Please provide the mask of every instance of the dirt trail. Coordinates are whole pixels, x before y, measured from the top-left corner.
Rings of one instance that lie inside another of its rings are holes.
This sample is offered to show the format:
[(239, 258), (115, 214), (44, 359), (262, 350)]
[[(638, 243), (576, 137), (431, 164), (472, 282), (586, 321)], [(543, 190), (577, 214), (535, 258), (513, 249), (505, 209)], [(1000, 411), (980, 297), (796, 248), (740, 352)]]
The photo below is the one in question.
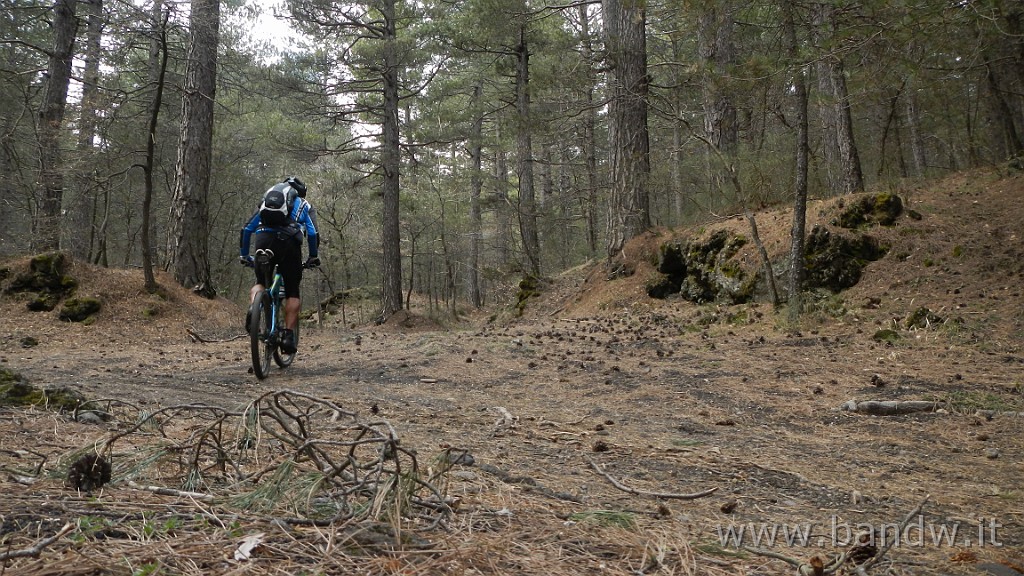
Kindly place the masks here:
[[(871, 265), (860, 285), (841, 295), (844, 314), (809, 313), (800, 326), (792, 326), (762, 303), (729, 308), (650, 300), (643, 295), (643, 265), (635, 277), (606, 282), (591, 268), (558, 279), (519, 319), (442, 330), (429, 326), (309, 327), (295, 365), (260, 382), (247, 372), (248, 346), (240, 336), (241, 310), (227, 302), (198, 303), (182, 291), (158, 302), (142, 294), (136, 273), (75, 266), (83, 287), (105, 294), (109, 310), (92, 326), (62, 324), (7, 300), (0, 309), (0, 366), (24, 374), (33, 385), (72, 387), (90, 398), (118, 398), (144, 409), (201, 402), (236, 410), (267, 391), (288, 389), (326, 398), (362, 416), (386, 419), (423, 461), (451, 446), (469, 450), (477, 465), (458, 467), (447, 488), (461, 503), (447, 531), (422, 534), (439, 549), (435, 554), (374, 555), (363, 567), (370, 572), (568, 574), (600, 570), (606, 573), (791, 573), (783, 562), (723, 544), (720, 531), (742, 527), (812, 527), (806, 546), (772, 545), (771, 550), (802, 560), (841, 551), (857, 528), (895, 524), (928, 497), (918, 521), (929, 532), (888, 552), (884, 567), (897, 574), (981, 574), (986, 563), (1024, 567), (1023, 416), (976, 414), (977, 408), (1024, 412), (1024, 313), (1022, 309), (1024, 186), (1020, 178), (944, 182), (943, 188), (907, 191), (910, 206), (924, 216), (881, 232), (893, 246), (889, 256)], [(24, 574), (94, 573), (56, 568), (58, 558), (113, 553), (107, 573), (130, 573), (127, 560), (152, 561), (169, 548), (184, 554), (202, 538), (206, 562), (157, 561), (165, 573), (295, 573), (294, 561), (311, 553), (281, 544), (252, 564), (227, 561), (234, 538), (182, 531), (124, 548), (109, 540), (63, 541), (35, 559), (14, 561)], [(39, 410), (0, 409), (0, 462), (8, 472), (26, 468), (25, 451), (46, 455), (46, 465), (117, 428), (114, 423), (88, 426)], [(24, 548), (45, 535), (37, 502), (56, 501), (43, 516), (73, 520), (82, 504), (54, 476), (26, 487), (7, 476), (0, 489), (12, 497), (0, 506), (4, 547)], [(943, 410), (895, 416), (874, 416), (839, 410), (849, 400), (936, 400)], [(922, 305), (948, 320), (926, 329), (905, 330), (897, 324)], [(97, 510), (146, 499), (116, 483), (97, 500)], [(593, 465), (636, 492), (681, 494), (716, 488), (713, 495), (693, 501), (631, 494), (597, 472)], [(762, 235), (783, 234), (785, 217), (762, 216)], [(340, 559), (305, 561), (310, 572), (339, 570)], [(896, 326), (902, 336), (896, 343), (875, 340), (877, 330)], [(932, 540), (932, 531), (959, 529), (954, 542)], [(187, 318), (173, 313), (182, 302), (197, 306)], [(189, 338), (189, 327), (211, 342)], [(39, 345), (22, 346), (30, 335)]]

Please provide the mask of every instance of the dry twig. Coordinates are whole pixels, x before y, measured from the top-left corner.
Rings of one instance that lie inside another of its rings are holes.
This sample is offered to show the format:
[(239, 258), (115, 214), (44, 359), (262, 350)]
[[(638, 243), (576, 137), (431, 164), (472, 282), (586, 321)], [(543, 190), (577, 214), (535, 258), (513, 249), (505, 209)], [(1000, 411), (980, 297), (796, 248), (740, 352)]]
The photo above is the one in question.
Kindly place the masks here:
[(621, 490), (634, 495), (644, 496), (665, 499), (688, 500), (693, 500), (705, 497), (717, 491), (717, 487), (712, 488), (698, 492), (686, 494), (684, 493), (668, 493), (644, 491), (624, 485), (602, 469), (592, 458), (585, 457), (593, 469), (609, 481), (612, 485)]
[(28, 548), (0, 553), (0, 561), (4, 561), (15, 558), (26, 557), (38, 557), (41, 553), (43, 549), (52, 544), (76, 528), (76, 525), (72, 523), (66, 523), (57, 533), (50, 537), (40, 540), (34, 545)]

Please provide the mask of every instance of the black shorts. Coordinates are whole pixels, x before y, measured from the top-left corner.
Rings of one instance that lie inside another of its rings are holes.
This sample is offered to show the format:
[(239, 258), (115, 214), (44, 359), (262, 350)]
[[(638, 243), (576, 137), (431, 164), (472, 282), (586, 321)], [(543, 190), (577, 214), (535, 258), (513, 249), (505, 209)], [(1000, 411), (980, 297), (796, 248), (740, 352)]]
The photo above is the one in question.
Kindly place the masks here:
[[(283, 277), (286, 297), (295, 298), (300, 298), (300, 288), (303, 270), (302, 265), (302, 231), (295, 227), (281, 229), (261, 228), (253, 234), (253, 253), (259, 249), (269, 249), (273, 251), (274, 255), (272, 262), (278, 265), (278, 269)], [(273, 279), (261, 277), (261, 267), (256, 266), (256, 282), (268, 288)]]

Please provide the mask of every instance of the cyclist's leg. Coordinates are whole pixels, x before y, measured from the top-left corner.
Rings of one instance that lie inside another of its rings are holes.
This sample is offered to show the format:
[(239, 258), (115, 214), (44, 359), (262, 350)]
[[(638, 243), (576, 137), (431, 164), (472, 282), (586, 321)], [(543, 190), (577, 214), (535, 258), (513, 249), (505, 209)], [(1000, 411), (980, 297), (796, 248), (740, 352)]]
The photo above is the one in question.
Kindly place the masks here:
[[(265, 277), (267, 274), (267, 267), (258, 262), (254, 265), (255, 282), (250, 291), (250, 307), (246, 314), (245, 328), (247, 332), (250, 330), (251, 318), (252, 313), (251, 306), (260, 292), (268, 285), (269, 279)], [(271, 234), (257, 232), (253, 237), (252, 248), (254, 255), (263, 250), (269, 249), (275, 236)]]
[(275, 260), (283, 279), (285, 295), (284, 306), (285, 325), (281, 335), (281, 350), (287, 354), (295, 353), (297, 346), (295, 335), (301, 303), (299, 299), (299, 288), (301, 281), (302, 270), (301, 263), (301, 234), (291, 234), (283, 232), (278, 234), (275, 244)]
[(290, 330), (294, 330), (298, 321), (298, 316), (301, 309), (301, 299), (300, 290), (302, 275), (301, 235), (283, 238), (278, 244), (282, 252), (278, 261), (279, 270), (283, 278), (286, 298), (285, 303), (285, 325)]
[[(272, 270), (272, 266), (264, 266), (258, 261), (254, 267), (256, 281), (250, 292), (250, 302), (254, 301), (256, 294), (270, 284), (271, 278), (267, 277), (270, 270)], [(276, 235), (272, 233), (262, 232), (257, 232), (253, 237), (253, 253), (255, 254), (262, 250), (272, 250), (276, 239)], [(273, 252), (269, 253), (273, 256)]]

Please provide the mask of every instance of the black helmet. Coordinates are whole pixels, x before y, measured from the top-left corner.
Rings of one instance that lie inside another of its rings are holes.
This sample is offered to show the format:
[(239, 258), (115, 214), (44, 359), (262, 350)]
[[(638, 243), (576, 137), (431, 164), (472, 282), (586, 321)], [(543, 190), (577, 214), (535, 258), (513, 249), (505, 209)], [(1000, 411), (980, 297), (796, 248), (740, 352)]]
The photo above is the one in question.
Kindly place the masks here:
[(307, 189), (304, 183), (298, 178), (293, 176), (290, 176), (281, 182), (289, 185), (294, 188), (297, 194), (301, 198), (305, 198)]

